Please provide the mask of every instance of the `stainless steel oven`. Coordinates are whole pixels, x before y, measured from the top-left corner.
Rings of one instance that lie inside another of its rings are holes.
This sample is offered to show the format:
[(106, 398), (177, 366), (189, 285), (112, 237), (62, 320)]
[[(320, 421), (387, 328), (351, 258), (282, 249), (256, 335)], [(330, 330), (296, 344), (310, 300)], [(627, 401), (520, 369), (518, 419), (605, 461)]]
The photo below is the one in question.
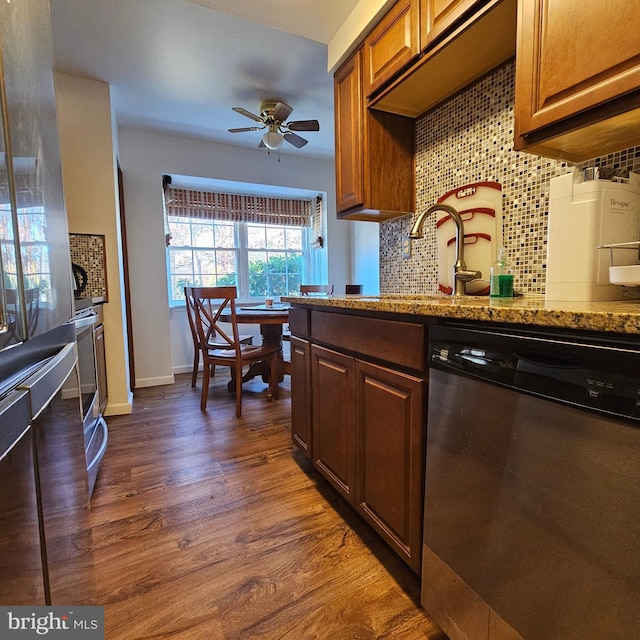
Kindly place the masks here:
[(422, 604), (452, 640), (507, 639), (546, 640), (627, 639), (637, 636), (640, 623), (640, 346), (637, 339), (589, 334), (474, 327), (448, 325), (431, 329), (425, 499)]
[(99, 318), (93, 307), (77, 312), (75, 317), (76, 335), (78, 355), (78, 365), (80, 381), (80, 390), (86, 458), (89, 483), (89, 490), (91, 495), (95, 487), (100, 463), (106, 451), (108, 439), (108, 427), (101, 412), (99, 399), (97, 365), (94, 332), (95, 327), (99, 324)]

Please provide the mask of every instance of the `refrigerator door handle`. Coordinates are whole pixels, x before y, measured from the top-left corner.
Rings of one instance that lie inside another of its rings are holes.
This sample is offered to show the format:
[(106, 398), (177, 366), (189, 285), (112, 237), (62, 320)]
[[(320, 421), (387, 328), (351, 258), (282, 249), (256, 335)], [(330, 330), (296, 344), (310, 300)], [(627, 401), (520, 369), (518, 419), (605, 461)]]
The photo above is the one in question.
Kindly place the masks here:
[(59, 390), (76, 365), (77, 359), (76, 342), (66, 344), (62, 349), (31, 376), (22, 382), (17, 388), (30, 390), (32, 420), (36, 418), (46, 408), (51, 400)]

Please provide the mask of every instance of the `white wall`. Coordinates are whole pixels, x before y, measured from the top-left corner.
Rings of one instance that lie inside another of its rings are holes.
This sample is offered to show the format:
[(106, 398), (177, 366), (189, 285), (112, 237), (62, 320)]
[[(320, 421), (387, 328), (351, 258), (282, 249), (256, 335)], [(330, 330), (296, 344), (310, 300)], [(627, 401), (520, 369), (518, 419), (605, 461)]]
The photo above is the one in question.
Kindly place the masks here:
[(351, 283), (363, 285), (363, 294), (370, 295), (378, 295), (380, 290), (379, 249), (379, 223), (373, 222), (353, 222), (350, 239), (351, 273)]
[(175, 174), (316, 190), (327, 194), (327, 232), (325, 248), (328, 266), (327, 281), (335, 283), (337, 291), (342, 291), (351, 274), (349, 256), (351, 223), (336, 220), (335, 211), (334, 160), (306, 157), (303, 149), (282, 154), (280, 163), (276, 154), (267, 155), (265, 151), (120, 126), (118, 134), (121, 167), (124, 175), (124, 192), (132, 301), (132, 310), (136, 387), (172, 383), (174, 372), (190, 370), (193, 354), (187, 322), (183, 310), (169, 310), (166, 271), (166, 254), (162, 211), (161, 174)]
[(122, 252), (118, 209), (119, 203), (115, 155), (116, 145), (113, 126), (109, 85), (105, 83), (62, 73), (55, 73), (57, 111), (61, 152), (63, 182), (70, 233), (104, 234), (105, 242), (108, 301), (103, 307), (104, 319), (108, 393), (108, 404), (105, 415), (131, 413), (133, 396), (130, 392), (126, 330), (124, 315)]

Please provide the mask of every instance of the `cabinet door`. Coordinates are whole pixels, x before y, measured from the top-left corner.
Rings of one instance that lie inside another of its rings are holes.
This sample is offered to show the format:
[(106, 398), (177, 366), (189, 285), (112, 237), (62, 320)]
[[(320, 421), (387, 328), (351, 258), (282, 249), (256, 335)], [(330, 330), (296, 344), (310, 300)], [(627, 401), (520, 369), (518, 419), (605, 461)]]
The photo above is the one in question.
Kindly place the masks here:
[(362, 62), (362, 50), (358, 50), (336, 73), (334, 77), (335, 121), (335, 150), (337, 211), (339, 212), (360, 206), (364, 203), (363, 140), (363, 106), (361, 88)]
[[(567, 120), (565, 130), (603, 118), (603, 112), (590, 112), (595, 108), (609, 104), (612, 115), (638, 105), (638, 89), (640, 85), (640, 30), (637, 25), (638, 4), (627, 0), (611, 0), (605, 4), (596, 2), (578, 3), (559, 0), (520, 0), (518, 7), (518, 36), (516, 60), (516, 91), (515, 108), (516, 130), (516, 148), (526, 148), (526, 135)], [(617, 107), (611, 102), (624, 96), (631, 98), (634, 91), (636, 97), (628, 105), (625, 100)], [(594, 156), (601, 152), (594, 146), (601, 141), (591, 139), (590, 143)], [(566, 119), (582, 115), (582, 120), (570, 122)], [(557, 136), (563, 132), (560, 128), (550, 132)], [(626, 140), (620, 140), (621, 148), (625, 148)], [(637, 135), (639, 129), (636, 117), (635, 130)]]
[(373, 93), (416, 57), (420, 53), (419, 30), (419, 0), (401, 0), (394, 5), (366, 39), (364, 45), (364, 90), (367, 97)]
[(104, 337), (104, 325), (100, 325), (94, 332), (94, 340), (96, 360), (97, 381), (100, 409), (101, 414), (105, 411), (108, 399), (106, 365), (106, 355)]
[(421, 50), (426, 49), (432, 42), (440, 37), (448, 30), (469, 11), (473, 9), (475, 4), (479, 4), (479, 0), (421, 0), (420, 13), (420, 44)]
[(290, 341), (291, 363), (291, 415), (292, 439), (300, 449), (304, 452), (306, 456), (311, 458), (312, 454), (311, 411), (311, 389), (310, 382), (311, 370), (310, 345), (308, 341), (292, 336)]
[(424, 380), (358, 360), (356, 365), (356, 440), (358, 447), (356, 466), (356, 507), (368, 522), (377, 530), (416, 573), (420, 572), (422, 537), (423, 487), (426, 425), (424, 399)]
[(342, 495), (349, 503), (354, 504), (353, 490), (355, 469), (354, 446), (354, 360), (350, 357), (312, 344), (312, 404), (313, 428), (312, 459), (316, 467)]

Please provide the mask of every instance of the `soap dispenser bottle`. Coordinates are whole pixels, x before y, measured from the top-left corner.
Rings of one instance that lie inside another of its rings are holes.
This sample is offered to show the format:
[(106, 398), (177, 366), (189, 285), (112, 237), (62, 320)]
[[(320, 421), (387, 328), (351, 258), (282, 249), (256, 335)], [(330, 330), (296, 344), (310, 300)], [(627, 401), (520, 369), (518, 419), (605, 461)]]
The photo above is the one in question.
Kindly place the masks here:
[(507, 252), (505, 247), (500, 247), (499, 250), (497, 260), (492, 264), (490, 272), (490, 297), (498, 297), (500, 298), (513, 297), (513, 291), (514, 277), (511, 265), (507, 259)]

